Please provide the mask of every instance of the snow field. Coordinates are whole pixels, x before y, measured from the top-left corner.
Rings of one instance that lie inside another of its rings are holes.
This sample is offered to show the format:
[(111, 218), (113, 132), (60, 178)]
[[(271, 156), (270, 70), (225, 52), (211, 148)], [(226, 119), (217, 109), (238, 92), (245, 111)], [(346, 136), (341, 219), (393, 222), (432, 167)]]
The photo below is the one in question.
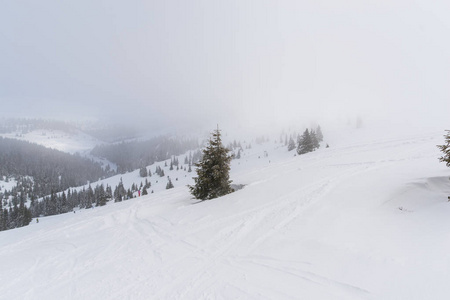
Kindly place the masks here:
[[(449, 205), (446, 200), (450, 191), (449, 170), (437, 161), (439, 154), (436, 145), (442, 142), (442, 131), (402, 134), (390, 132), (389, 137), (364, 130), (346, 133), (346, 139), (338, 139), (326, 149), (296, 157), (278, 144), (252, 145), (253, 149), (245, 150), (241, 160), (233, 160), (231, 178), (235, 184), (246, 184), (244, 189), (218, 199), (199, 203), (191, 198), (185, 185), (193, 180), (187, 176), (175, 181), (173, 173), (165, 173), (172, 178), (175, 189), (165, 190), (166, 179), (160, 178), (161, 187), (153, 194), (99, 208), (45, 218), (29, 226), (0, 233), (0, 298), (13, 299), (445, 299), (450, 291), (447, 272), (450, 266)], [(137, 172), (122, 175), (125, 186), (139, 178)]]

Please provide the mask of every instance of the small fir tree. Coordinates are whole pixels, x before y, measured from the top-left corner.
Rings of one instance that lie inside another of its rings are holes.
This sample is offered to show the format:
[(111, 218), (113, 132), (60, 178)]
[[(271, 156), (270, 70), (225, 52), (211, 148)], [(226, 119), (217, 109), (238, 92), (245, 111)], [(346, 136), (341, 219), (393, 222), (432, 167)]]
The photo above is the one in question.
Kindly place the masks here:
[(147, 177), (148, 175), (147, 168), (145, 167), (141, 167), (140, 170), (140, 176), (143, 177)]
[(317, 149), (321, 146), (320, 145), (317, 135), (315, 131), (311, 130), (310, 134), (313, 147), (313, 150)]
[(168, 182), (166, 185), (166, 189), (170, 189), (175, 187), (174, 186), (170, 178), (169, 177)]
[(443, 145), (439, 145), (437, 146), (441, 151), (444, 154), (438, 159), (442, 162), (446, 163), (446, 167), (450, 167), (450, 130), (446, 130), (448, 134), (444, 135), (445, 139), (445, 144)]
[(323, 140), (323, 133), (322, 133), (320, 125), (318, 125), (315, 132), (316, 134), (317, 140), (320, 142), (324, 141)]
[(229, 150), (224, 147), (221, 140), (220, 130), (217, 128), (212, 134), (212, 139), (211, 137), (206, 147), (203, 151), (203, 155), (200, 161), (195, 164), (197, 168), (196, 171), (198, 176), (194, 177), (195, 185), (189, 187), (191, 193), (196, 199), (206, 200), (213, 199), (228, 194), (232, 192), (231, 181), (229, 178), (230, 163), (232, 158), (228, 154)]
[(288, 151), (293, 151), (291, 150), (295, 149), (295, 143), (293, 139), (292, 140), (292, 136), (291, 135), (289, 140), (288, 147)]

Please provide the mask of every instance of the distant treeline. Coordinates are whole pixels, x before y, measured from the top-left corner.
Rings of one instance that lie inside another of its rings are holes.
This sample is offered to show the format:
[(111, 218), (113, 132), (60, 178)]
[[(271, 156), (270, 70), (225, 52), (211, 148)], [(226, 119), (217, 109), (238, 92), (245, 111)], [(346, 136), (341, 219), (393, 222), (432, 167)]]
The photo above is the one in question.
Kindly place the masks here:
[(63, 131), (68, 133), (72, 133), (76, 131), (76, 127), (75, 126), (63, 121), (52, 120), (38, 119), (15, 118), (13, 119), (0, 119), (0, 133), (10, 133), (17, 132), (23, 134), (36, 130), (58, 130)]
[(118, 144), (108, 145), (100, 145), (95, 147), (91, 152), (91, 154), (99, 157), (105, 158), (117, 165), (119, 174), (135, 170), (144, 166), (152, 164), (155, 162), (168, 159), (175, 155), (179, 155), (191, 150), (199, 148), (199, 144), (197, 139), (179, 139), (162, 136), (146, 141), (123, 142)]

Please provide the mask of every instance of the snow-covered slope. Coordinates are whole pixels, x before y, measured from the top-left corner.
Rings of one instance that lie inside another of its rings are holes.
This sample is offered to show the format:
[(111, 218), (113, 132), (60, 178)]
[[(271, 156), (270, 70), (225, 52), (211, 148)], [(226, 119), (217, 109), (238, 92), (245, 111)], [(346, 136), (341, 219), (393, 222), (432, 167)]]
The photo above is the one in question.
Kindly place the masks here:
[(0, 135), (6, 138), (13, 138), (38, 144), (43, 146), (72, 154), (77, 153), (83, 154), (88, 152), (97, 145), (102, 144), (102, 142), (97, 139), (78, 130), (72, 133), (68, 133), (64, 131), (56, 130), (46, 130), (42, 129), (40, 130), (35, 130), (25, 133), (12, 133), (2, 134)]
[(446, 299), (450, 292), (448, 280), (450, 241), (450, 205), (446, 200), (450, 191), (449, 170), (437, 160), (439, 154), (435, 145), (442, 143), (442, 131), (399, 134), (392, 131), (377, 135), (366, 128), (341, 135), (328, 134), (331, 148), (322, 148), (315, 152), (295, 157), (277, 144), (255, 146), (239, 160), (233, 160), (232, 179), (239, 184), (246, 184), (246, 188), (218, 199), (199, 203), (191, 199), (185, 184), (192, 180), (187, 177), (174, 188), (105, 207), (45, 218), (24, 228), (0, 232), (0, 298), (9, 299)]

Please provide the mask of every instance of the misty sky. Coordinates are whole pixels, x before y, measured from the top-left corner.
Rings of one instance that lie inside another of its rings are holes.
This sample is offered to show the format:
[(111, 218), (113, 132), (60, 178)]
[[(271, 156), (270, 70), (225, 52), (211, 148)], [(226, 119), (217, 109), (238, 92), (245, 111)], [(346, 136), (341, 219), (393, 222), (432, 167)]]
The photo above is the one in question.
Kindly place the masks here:
[(285, 119), (299, 120), (311, 117), (321, 120), (335, 117), (372, 116), (389, 117), (410, 116), (420, 121), (448, 119), (450, 111), (450, 5), (448, 1), (357, 1), (281, 1), (211, 1), (116, 1), (42, 1), (26, 0), (22, 1), (2, 1), (0, 5), (0, 116), (39, 116), (65, 118), (101, 117), (119, 120), (146, 121), (150, 126), (189, 123), (237, 122), (244, 126), (262, 123), (277, 123)]

